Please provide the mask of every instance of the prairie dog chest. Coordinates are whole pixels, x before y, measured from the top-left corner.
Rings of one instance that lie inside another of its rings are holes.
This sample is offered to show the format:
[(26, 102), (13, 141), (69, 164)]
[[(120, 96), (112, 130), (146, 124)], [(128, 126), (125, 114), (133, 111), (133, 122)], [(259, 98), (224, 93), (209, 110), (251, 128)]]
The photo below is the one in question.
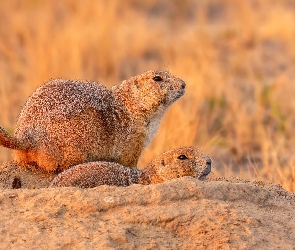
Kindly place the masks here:
[(163, 111), (152, 118), (148, 123), (146, 128), (147, 132), (146, 136), (146, 140), (144, 144), (145, 147), (150, 143), (157, 131), (162, 117), (163, 115)]

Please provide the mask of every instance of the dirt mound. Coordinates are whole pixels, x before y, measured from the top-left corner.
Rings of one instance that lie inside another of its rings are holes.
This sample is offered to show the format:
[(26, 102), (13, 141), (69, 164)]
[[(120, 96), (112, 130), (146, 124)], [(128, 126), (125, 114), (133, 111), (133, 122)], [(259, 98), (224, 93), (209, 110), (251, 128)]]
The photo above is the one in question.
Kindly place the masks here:
[(91, 249), (205, 249), (295, 249), (295, 195), (286, 191), (277, 185), (263, 182), (250, 182), (235, 178), (224, 179), (218, 178), (203, 182), (190, 177), (186, 177), (161, 184), (145, 186), (135, 185), (128, 187), (119, 187), (101, 186), (96, 188), (83, 190), (75, 188), (1, 190), (0, 196), (1, 212), (0, 221), (1, 229), (0, 240), (2, 249), (60, 249), (84, 248)]

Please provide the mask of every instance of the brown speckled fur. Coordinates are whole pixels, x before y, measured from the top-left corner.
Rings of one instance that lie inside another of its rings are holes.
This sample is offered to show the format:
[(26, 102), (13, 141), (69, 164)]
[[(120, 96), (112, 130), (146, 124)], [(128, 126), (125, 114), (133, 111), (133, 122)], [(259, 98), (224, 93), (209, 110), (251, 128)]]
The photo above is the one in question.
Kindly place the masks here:
[[(59, 174), (51, 183), (48, 187), (65, 187), (74, 186), (82, 188), (90, 188), (102, 185), (124, 186), (128, 186), (132, 184), (144, 184), (144, 185), (160, 183), (173, 179), (185, 176), (192, 176), (201, 179), (205, 179), (208, 174), (210, 173), (212, 165), (212, 160), (198, 149), (189, 147), (185, 147), (168, 151), (157, 157), (144, 169), (142, 171), (123, 166), (117, 163), (109, 162), (91, 162), (78, 165), (71, 168)], [(186, 159), (179, 159), (180, 155), (185, 155)]]
[[(36, 165), (40, 168), (50, 172), (64, 170), (71, 166), (86, 162), (97, 161), (108, 161), (117, 162), (123, 165), (136, 168), (138, 159), (142, 151), (150, 142), (157, 130), (162, 116), (170, 105), (184, 94), (185, 83), (180, 79), (175, 77), (168, 72), (162, 71), (149, 71), (125, 81), (109, 90), (99, 83), (93, 82), (57, 79), (49, 82), (38, 88), (27, 101), (19, 115), (14, 136), (10, 136), (6, 131), (0, 128), (0, 145), (15, 149), (15, 161), (22, 165)], [(152, 79), (156, 76), (160, 76), (164, 81), (156, 81)]]

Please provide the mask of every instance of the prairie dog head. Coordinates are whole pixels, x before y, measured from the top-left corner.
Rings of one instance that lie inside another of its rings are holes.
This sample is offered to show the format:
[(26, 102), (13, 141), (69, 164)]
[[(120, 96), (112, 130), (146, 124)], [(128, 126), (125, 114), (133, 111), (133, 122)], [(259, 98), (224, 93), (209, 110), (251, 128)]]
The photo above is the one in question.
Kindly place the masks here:
[(152, 70), (131, 78), (122, 82), (121, 86), (115, 86), (113, 89), (114, 92), (121, 96), (121, 99), (123, 99), (128, 109), (134, 112), (143, 113), (147, 115), (153, 115), (159, 110), (164, 110), (184, 94), (185, 90), (185, 82), (182, 80), (173, 76), (173, 75), (166, 71), (160, 71)]
[(152, 172), (150, 180), (151, 180), (151, 183), (159, 183), (164, 182), (169, 180), (186, 176), (191, 176), (199, 179), (204, 180), (211, 171), (213, 160), (198, 149), (190, 147), (180, 148), (171, 150), (164, 153), (156, 158), (150, 163), (146, 169), (147, 171)]

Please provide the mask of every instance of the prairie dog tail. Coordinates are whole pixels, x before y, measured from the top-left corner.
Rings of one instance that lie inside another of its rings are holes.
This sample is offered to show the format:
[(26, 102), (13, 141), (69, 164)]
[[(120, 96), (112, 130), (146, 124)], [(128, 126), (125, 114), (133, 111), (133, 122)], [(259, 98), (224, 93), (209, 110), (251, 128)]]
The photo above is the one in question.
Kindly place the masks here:
[(11, 135), (1, 127), (0, 128), (0, 146), (2, 146), (7, 148), (16, 149), (22, 149), (19, 145), (19, 144), (16, 138)]

